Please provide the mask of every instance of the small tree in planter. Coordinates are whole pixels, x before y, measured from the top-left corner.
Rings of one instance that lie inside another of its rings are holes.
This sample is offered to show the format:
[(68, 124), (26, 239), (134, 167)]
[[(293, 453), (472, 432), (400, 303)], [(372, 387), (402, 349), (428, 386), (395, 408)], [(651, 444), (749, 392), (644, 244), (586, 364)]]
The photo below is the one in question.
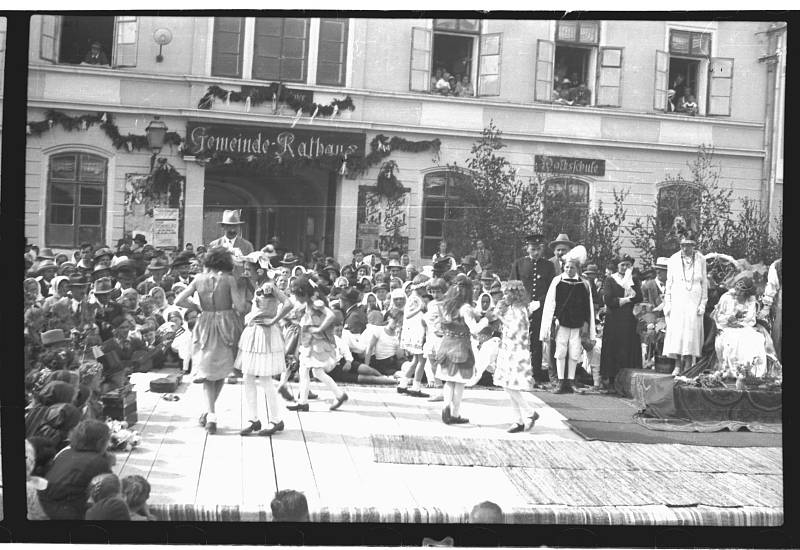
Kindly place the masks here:
[[(493, 264), (500, 277), (506, 277), (514, 260), (523, 255), (525, 235), (540, 230), (541, 210), (540, 184), (538, 180), (519, 177), (515, 168), (499, 151), (505, 146), (501, 138), (502, 132), (491, 122), (483, 131), (481, 137), (473, 145), (465, 166), (472, 180), (459, 186), (458, 193), (461, 203), (455, 222), (449, 223), (446, 237), (453, 252), (460, 255), (468, 253), (479, 238), (493, 253)], [(453, 165), (450, 169), (459, 170), (459, 166)]]

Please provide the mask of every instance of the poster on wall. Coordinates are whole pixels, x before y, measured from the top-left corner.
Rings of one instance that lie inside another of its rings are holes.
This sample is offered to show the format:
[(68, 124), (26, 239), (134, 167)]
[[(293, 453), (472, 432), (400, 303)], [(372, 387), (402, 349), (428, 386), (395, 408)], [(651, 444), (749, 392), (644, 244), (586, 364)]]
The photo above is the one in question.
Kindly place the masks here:
[(356, 238), (357, 246), (366, 252), (397, 247), (404, 251), (408, 251), (409, 233), (410, 189), (404, 187), (402, 193), (397, 197), (390, 199), (378, 194), (375, 187), (360, 186), (358, 194), (357, 227)]
[(177, 188), (172, 188), (162, 193), (151, 192), (150, 176), (146, 174), (126, 174), (125, 201), (123, 231), (126, 238), (132, 238), (137, 234), (143, 234), (148, 243), (160, 248), (179, 248), (182, 236), (182, 230), (184, 186), (182, 181)]

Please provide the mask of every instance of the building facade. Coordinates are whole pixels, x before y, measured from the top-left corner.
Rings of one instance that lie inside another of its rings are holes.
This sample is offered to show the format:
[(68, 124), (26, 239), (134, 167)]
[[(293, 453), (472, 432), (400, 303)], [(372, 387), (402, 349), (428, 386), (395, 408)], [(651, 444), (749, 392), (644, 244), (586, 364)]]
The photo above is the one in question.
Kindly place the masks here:
[[(217, 236), (223, 209), (242, 209), (245, 236), (261, 247), (275, 234), (290, 248), (303, 251), (314, 240), (328, 254), (347, 259), (355, 245), (368, 249), (399, 241), (415, 262), (429, 261), (456, 210), (451, 164), (463, 165), (473, 143), (490, 121), (503, 131), (505, 155), (525, 178), (546, 168), (545, 199), (568, 208), (570, 217), (542, 220), (548, 237), (566, 231), (580, 241), (590, 210), (613, 200), (613, 191), (627, 189), (628, 219), (652, 213), (656, 203), (671, 200), (665, 181), (685, 170), (700, 146), (713, 146), (722, 181), (733, 186), (737, 197), (756, 197), (777, 213), (782, 197), (782, 119), (785, 28), (765, 22), (575, 21), (523, 20), (92, 16), (35, 15), (31, 18), (29, 87), (27, 156), (25, 234), (30, 243), (70, 249), (87, 240), (113, 244), (133, 229), (162, 244), (207, 243)], [(151, 151), (142, 145), (142, 137), (156, 116), (185, 141), (180, 147), (169, 141), (158, 153), (185, 179), (178, 201), (142, 216), (130, 198), (151, 168)], [(374, 192), (380, 162), (361, 172), (347, 171), (347, 160), (377, 152), (398, 164), (396, 174), (405, 192), (388, 202)], [(458, 96), (436, 93), (449, 74), (460, 81)], [(89, 59), (92, 42), (98, 42), (107, 63)], [(438, 138), (439, 151), (423, 145)]]

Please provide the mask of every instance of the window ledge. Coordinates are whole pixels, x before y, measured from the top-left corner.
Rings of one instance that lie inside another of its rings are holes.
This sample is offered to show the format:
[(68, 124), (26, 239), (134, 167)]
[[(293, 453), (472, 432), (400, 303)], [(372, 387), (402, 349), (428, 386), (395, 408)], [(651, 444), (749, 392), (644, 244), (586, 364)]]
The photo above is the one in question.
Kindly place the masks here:
[[(423, 92), (401, 92), (315, 85), (298, 83), (291, 86), (299, 89), (328, 94), (349, 95), (356, 97), (369, 97), (392, 98), (409, 101), (427, 101), (437, 103), (453, 103), (487, 107), (499, 107), (512, 109), (559, 112), (578, 112), (615, 117), (657, 120), (675, 120), (677, 115), (682, 122), (701, 124), (710, 123), (721, 126), (761, 128), (765, 126), (764, 122), (734, 120), (728, 117), (674, 114), (625, 110), (619, 107), (574, 106), (554, 104), (543, 102), (519, 103), (483, 97), (462, 97), (440, 96)], [(112, 76), (122, 78), (179, 82), (208, 86), (216, 84), (222, 86), (267, 86), (269, 82), (261, 80), (249, 80), (199, 75), (179, 75), (144, 72), (129, 68), (103, 68), (75, 65), (53, 65), (46, 63), (37, 62), (29, 64), (29, 70), (56, 73), (83, 74), (89, 76)]]

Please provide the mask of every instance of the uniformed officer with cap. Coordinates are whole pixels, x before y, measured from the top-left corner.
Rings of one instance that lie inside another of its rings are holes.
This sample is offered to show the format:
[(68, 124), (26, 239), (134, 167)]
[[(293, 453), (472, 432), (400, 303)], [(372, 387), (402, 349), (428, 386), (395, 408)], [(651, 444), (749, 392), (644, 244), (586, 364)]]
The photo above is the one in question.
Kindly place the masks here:
[(511, 280), (521, 280), (531, 300), (529, 307), (531, 360), (533, 368), (534, 378), (537, 383), (547, 382), (549, 378), (547, 371), (542, 369), (542, 343), (539, 339), (544, 301), (551, 282), (556, 275), (553, 263), (543, 257), (545, 246), (545, 237), (540, 234), (526, 236), (526, 249), (528, 255), (515, 261), (511, 271)]

